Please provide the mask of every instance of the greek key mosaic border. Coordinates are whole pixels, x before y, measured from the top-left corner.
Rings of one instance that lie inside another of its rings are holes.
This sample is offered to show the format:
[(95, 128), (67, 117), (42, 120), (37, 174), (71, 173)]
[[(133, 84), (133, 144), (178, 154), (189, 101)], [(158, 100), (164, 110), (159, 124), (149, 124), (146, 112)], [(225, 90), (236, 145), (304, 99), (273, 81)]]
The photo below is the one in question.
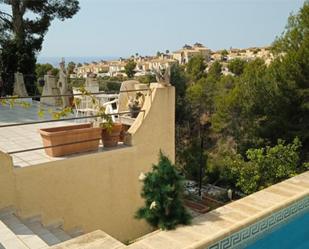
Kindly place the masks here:
[(208, 249), (230, 249), (241, 248), (247, 241), (262, 235), (270, 230), (275, 226), (279, 225), (287, 221), (293, 217), (309, 209), (309, 195), (303, 199), (265, 218), (258, 222), (253, 224), (248, 227), (241, 230), (223, 239), (208, 247)]

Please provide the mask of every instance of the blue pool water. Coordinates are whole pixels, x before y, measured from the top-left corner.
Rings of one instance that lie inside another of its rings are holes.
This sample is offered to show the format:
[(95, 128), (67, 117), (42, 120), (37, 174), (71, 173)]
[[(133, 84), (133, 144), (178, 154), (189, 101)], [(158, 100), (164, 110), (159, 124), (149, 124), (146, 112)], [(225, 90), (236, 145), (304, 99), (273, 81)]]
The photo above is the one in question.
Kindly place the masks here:
[(301, 215), (289, 221), (277, 229), (265, 235), (256, 241), (252, 244), (248, 245), (245, 249), (309, 249), (309, 210)]

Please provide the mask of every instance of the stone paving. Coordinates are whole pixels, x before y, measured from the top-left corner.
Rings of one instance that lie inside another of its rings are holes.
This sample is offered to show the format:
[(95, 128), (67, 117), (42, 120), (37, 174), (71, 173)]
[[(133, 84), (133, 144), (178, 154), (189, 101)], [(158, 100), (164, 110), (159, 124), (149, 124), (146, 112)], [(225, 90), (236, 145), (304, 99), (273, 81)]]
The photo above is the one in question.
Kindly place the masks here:
[[(10, 127), (0, 128), (0, 150), (7, 153), (14, 151), (43, 147), (42, 140), (37, 129), (67, 125), (78, 122), (85, 122), (85, 120), (77, 120), (75, 121), (66, 121), (47, 123), (26, 125)], [(38, 116), (39, 106), (38, 102), (33, 102), (30, 108), (25, 108), (18, 106), (11, 108), (7, 105), (7, 106), (0, 105), (0, 126), (3, 125), (45, 120), (52, 120), (52, 117), (47, 112), (43, 119)], [(23, 167), (47, 162), (57, 160), (61, 160), (69, 157), (64, 157), (50, 157), (46, 155), (44, 149), (14, 154), (12, 154), (14, 167)], [(102, 151), (102, 144), (100, 144), (99, 151)], [(76, 154), (71, 156), (79, 156), (82, 154)], [(96, 153), (96, 151), (89, 153)], [(73, 117), (72, 113), (71, 117)]]

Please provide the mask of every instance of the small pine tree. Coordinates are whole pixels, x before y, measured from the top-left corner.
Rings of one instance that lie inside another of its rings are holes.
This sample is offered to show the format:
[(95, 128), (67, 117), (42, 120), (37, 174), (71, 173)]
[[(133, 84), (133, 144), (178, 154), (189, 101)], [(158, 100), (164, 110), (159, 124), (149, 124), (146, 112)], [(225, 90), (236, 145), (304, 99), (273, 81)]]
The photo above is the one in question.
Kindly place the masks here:
[(179, 174), (169, 159), (160, 152), (159, 164), (153, 166), (153, 170), (145, 175), (143, 180), (144, 184), (141, 195), (145, 200), (145, 206), (139, 209), (136, 214), (136, 218), (140, 219), (144, 219), (151, 225), (166, 230), (174, 229), (179, 224), (189, 224), (191, 220), (191, 216), (184, 207), (182, 199), (183, 189), (183, 182), (184, 178)]

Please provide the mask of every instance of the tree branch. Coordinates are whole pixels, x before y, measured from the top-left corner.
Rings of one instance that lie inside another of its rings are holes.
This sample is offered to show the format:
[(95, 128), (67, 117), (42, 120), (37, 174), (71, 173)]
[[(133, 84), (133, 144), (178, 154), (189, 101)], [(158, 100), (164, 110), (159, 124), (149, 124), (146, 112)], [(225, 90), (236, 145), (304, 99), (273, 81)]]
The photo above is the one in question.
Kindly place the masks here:
[(9, 17), (12, 18), (13, 18), (12, 15), (9, 14), (0, 10), (0, 15), (4, 15)]
[(22, 16), (25, 14), (26, 8), (26, 3), (27, 2), (23, 1), (19, 4), (21, 5), (20, 8), (20, 9)]
[(12, 25), (12, 22), (6, 18), (2, 16), (1, 15), (0, 13), (0, 20), (1, 20), (6, 24), (10, 26)]

